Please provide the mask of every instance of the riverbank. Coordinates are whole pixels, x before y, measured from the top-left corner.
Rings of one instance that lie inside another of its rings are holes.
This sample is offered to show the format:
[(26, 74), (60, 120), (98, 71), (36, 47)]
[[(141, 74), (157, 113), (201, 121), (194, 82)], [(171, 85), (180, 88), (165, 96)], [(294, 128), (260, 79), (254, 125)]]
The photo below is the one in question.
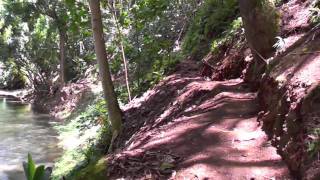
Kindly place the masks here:
[(102, 92), (101, 88), (98, 84), (91, 81), (87, 79), (83, 79), (73, 83), (67, 83), (64, 87), (57, 89), (54, 93), (44, 92), (35, 92), (30, 100), (34, 108), (42, 112), (50, 114), (51, 116), (61, 120), (67, 119), (72, 113), (78, 109), (82, 109), (87, 106), (89, 101), (95, 98), (96, 95)]
[(27, 95), (28, 97), (31, 93), (32, 95), (32, 90), (24, 89), (20, 89), (22, 90), (0, 90), (0, 97), (9, 97), (18, 99), (24, 102), (28, 102)]

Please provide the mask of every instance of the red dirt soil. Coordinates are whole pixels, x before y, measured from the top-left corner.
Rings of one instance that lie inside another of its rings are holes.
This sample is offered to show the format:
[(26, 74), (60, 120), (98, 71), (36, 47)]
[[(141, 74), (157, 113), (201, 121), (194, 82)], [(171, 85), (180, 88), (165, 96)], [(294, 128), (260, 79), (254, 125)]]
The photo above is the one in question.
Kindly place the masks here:
[(206, 81), (198, 75), (198, 67), (191, 61), (185, 61), (179, 65), (175, 73), (165, 79), (153, 89), (146, 92), (144, 96), (133, 101), (125, 107), (126, 118), (123, 135), (117, 141), (118, 148), (114, 154), (108, 157), (108, 168), (111, 179), (121, 178), (132, 179), (249, 179), (290, 179), (287, 167), (282, 161), (275, 148), (270, 145), (265, 134), (261, 129), (257, 120), (258, 105), (255, 93), (250, 92), (240, 79), (224, 81)]

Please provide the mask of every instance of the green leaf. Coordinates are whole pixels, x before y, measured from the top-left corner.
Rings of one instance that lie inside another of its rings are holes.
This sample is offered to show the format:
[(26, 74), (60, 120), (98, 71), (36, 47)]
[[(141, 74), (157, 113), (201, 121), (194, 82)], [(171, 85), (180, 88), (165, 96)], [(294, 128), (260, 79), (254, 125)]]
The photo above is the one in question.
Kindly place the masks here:
[(165, 162), (161, 164), (160, 169), (160, 170), (165, 171), (163, 170), (171, 169), (175, 167), (175, 165), (170, 163)]
[(66, 0), (66, 4), (70, 6), (75, 4), (75, 0)]
[(37, 167), (34, 175), (33, 180), (43, 180), (44, 179), (45, 171), (45, 167), (42, 165)]
[(27, 162), (24, 161), (23, 163), (24, 173), (25, 171), (25, 176), (28, 180), (28, 166)]
[(28, 161), (26, 174), (27, 178), (27, 180), (33, 180), (34, 175), (35, 171), (35, 164), (30, 153), (28, 153)]

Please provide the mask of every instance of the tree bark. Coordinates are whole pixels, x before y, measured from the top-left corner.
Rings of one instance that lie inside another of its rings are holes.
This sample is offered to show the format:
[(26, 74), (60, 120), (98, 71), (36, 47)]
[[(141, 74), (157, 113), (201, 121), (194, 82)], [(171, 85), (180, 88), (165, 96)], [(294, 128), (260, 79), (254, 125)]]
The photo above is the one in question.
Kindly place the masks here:
[(66, 63), (66, 45), (66, 31), (61, 28), (58, 29), (59, 33), (59, 40), (60, 58), (60, 74), (61, 86), (63, 87), (65, 84), (67, 80), (66, 79), (67, 66)]
[(113, 132), (113, 139), (121, 132), (122, 128), (122, 113), (119, 107), (113, 84), (110, 73), (105, 44), (103, 32), (103, 28), (101, 16), (100, 4), (100, 0), (89, 0), (89, 3), (91, 11), (91, 19), (93, 32), (95, 49), (98, 63), (99, 67), (99, 72), (102, 83), (105, 99), (107, 103), (108, 109), (108, 117), (111, 123)]
[(245, 76), (245, 81), (252, 83), (257, 83), (257, 81), (265, 70), (266, 66), (266, 59), (270, 58), (274, 54), (275, 50), (273, 46), (276, 42), (276, 37), (278, 33), (279, 29), (279, 17), (275, 7), (273, 3), (268, 0), (239, 0), (240, 10), (244, 26), (245, 31), (245, 35), (248, 42), (253, 55), (254, 60), (250, 64)]

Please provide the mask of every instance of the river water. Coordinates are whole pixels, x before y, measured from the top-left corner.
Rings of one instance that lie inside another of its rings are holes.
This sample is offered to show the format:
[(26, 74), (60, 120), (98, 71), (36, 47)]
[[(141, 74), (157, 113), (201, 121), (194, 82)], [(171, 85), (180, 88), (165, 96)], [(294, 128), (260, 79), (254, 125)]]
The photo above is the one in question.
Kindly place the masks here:
[(34, 160), (37, 164), (43, 164), (48, 166), (52, 166), (52, 163), (58, 158), (61, 153), (61, 150), (58, 146), (57, 132), (53, 128), (54, 123), (58, 123), (51, 119), (48, 115), (34, 113), (31, 109), (31, 106), (27, 104), (23, 104), (11, 98), (0, 97), (0, 180), (23, 180), (25, 179), (23, 171), (22, 162), (26, 161), (28, 152), (32, 155)]

